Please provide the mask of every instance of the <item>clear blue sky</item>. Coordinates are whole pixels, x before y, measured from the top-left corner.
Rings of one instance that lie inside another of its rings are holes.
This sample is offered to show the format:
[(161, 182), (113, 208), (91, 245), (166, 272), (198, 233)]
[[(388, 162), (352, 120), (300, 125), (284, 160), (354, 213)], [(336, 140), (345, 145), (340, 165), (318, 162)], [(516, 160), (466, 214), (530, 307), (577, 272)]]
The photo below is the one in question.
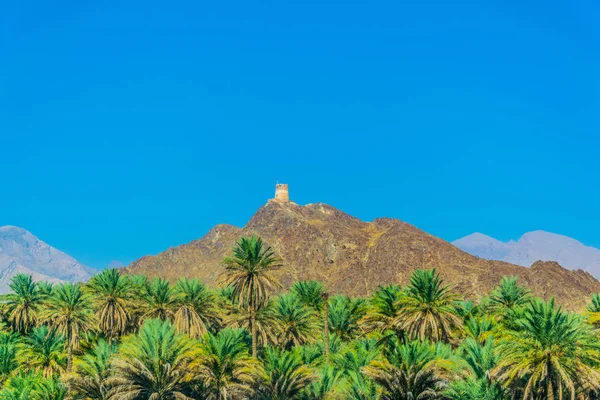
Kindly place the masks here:
[(276, 180), (290, 184), (292, 199), (299, 203), (325, 202), (367, 221), (380, 216), (396, 217), (450, 241), (477, 230), (505, 240), (530, 230), (542, 229), (575, 237), (586, 244), (600, 246), (600, 3), (596, 1), (364, 1), (360, 2), (218, 1), (29, 1), (3, 2), (0, 14), (0, 224), (19, 225), (90, 266), (102, 267), (114, 259), (126, 262), (200, 237), (217, 222), (242, 226), (273, 193)]

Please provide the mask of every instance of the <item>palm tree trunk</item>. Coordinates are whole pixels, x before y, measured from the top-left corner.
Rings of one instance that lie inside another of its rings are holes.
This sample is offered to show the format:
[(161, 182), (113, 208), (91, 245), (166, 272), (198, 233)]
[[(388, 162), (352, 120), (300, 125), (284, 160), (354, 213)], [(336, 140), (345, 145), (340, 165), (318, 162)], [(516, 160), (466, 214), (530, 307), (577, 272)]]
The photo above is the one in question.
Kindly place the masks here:
[(322, 297), (324, 302), (324, 307), (323, 309), (324, 313), (323, 319), (324, 317), (324, 330), (325, 352), (325, 360), (326, 364), (329, 364), (330, 349), (329, 334), (329, 324), (328, 317), (329, 313), (328, 300), (329, 295), (327, 293), (323, 293)]
[(252, 357), (256, 358), (257, 356), (257, 338), (256, 317), (256, 311), (253, 306), (251, 309), (251, 324), (252, 346)]
[(72, 352), (73, 348), (72, 339), (72, 333), (70, 327), (68, 327), (67, 330), (67, 372), (71, 372), (72, 368)]

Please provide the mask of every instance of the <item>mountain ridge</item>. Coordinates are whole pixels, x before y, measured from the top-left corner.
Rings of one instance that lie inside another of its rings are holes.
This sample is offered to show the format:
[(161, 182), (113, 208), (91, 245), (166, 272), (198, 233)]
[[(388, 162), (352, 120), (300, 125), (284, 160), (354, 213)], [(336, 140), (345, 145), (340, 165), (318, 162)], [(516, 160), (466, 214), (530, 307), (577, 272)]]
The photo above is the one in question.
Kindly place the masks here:
[(590, 272), (595, 278), (600, 278), (600, 249), (585, 245), (570, 237), (541, 230), (524, 233), (517, 241), (511, 240), (505, 243), (489, 236), (477, 232), (456, 240), (452, 244), (473, 255), (490, 260), (500, 260), (527, 267), (538, 260), (555, 261), (566, 268), (573, 270), (580, 269)]
[(367, 295), (380, 285), (392, 283), (407, 284), (412, 271), (418, 268), (437, 268), (444, 279), (468, 298), (480, 298), (495, 286), (503, 276), (516, 275), (522, 284), (530, 288), (536, 294), (546, 298), (551, 295), (571, 309), (582, 309), (591, 293), (600, 291), (600, 283), (585, 271), (569, 271), (559, 266), (540, 264), (533, 270), (501, 261), (490, 261), (470, 255), (447, 242), (398, 219), (379, 218), (367, 223), (323, 203), (302, 205), (269, 201), (254, 214), (243, 228), (222, 224), (217, 225), (201, 238), (180, 246), (173, 247), (155, 256), (146, 256), (130, 264), (125, 271), (163, 277), (173, 280), (183, 276), (198, 278), (213, 286), (219, 283), (219, 277), (223, 270), (222, 257), (229, 254), (236, 241), (243, 235), (259, 235), (283, 260), (284, 268), (276, 273), (285, 288), (298, 280), (316, 279), (323, 282), (331, 292), (362, 296)]
[(93, 275), (94, 270), (80, 263), (72, 257), (47, 244), (25, 229), (17, 226), (8, 225), (0, 227), (0, 293), (8, 293), (10, 280), (15, 274), (22, 273), (31, 275), (35, 281), (48, 281), (53, 283), (85, 281)]

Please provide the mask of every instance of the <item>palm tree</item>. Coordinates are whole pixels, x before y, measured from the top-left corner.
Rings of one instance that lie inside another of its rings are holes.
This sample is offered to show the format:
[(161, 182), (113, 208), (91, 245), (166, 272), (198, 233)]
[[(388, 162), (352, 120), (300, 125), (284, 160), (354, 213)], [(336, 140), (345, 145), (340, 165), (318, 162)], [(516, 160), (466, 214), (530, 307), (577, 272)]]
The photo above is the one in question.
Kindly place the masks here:
[(324, 303), (323, 296), (326, 292), (325, 288), (321, 282), (312, 280), (310, 281), (301, 281), (297, 282), (290, 288), (290, 292), (296, 294), (303, 305), (313, 308), (316, 311), (322, 311)]
[(600, 325), (600, 293), (596, 293), (591, 296), (591, 303), (587, 305), (586, 310), (587, 318), (587, 322), (597, 327)]
[(30, 335), (23, 338), (22, 343), (18, 346), (18, 350), (16, 356), (17, 362), (25, 368), (32, 371), (41, 373), (46, 378), (52, 377), (63, 372), (66, 366), (67, 362), (66, 356), (64, 352), (64, 339), (46, 326), (35, 327), (31, 332)]
[(464, 325), (464, 332), (466, 336), (475, 339), (478, 343), (483, 344), (494, 332), (497, 328), (497, 324), (496, 320), (492, 317), (485, 315), (481, 317), (472, 317), (467, 320)]
[[(275, 318), (273, 311), (273, 301), (268, 301), (270, 302), (258, 309), (254, 315), (254, 320), (256, 328), (257, 344), (261, 346), (273, 345), (278, 342), (278, 322)], [(252, 313), (247, 309), (240, 308), (228, 302), (225, 306), (225, 308), (227, 314), (224, 319), (224, 323), (226, 327), (236, 329), (241, 328), (251, 332), (252, 322)]]
[(342, 376), (342, 371), (336, 370), (331, 366), (326, 365), (317, 373), (317, 379), (307, 386), (299, 398), (302, 400), (331, 400), (340, 398), (343, 391), (339, 386)]
[(38, 313), (42, 296), (39, 291), (37, 285), (30, 275), (22, 274), (16, 274), (11, 280), (9, 286), (13, 293), (11, 293), (5, 296), (6, 303), (8, 310), (8, 320), (14, 330), (23, 335), (27, 334), (32, 327), (36, 326), (38, 319)]
[(38, 393), (33, 396), (33, 400), (62, 400), (66, 399), (67, 395), (67, 388), (60, 380), (56, 379), (44, 379), (39, 381), (39, 386)]
[(170, 322), (157, 319), (149, 319), (144, 324), (137, 335), (125, 338), (122, 347), (113, 362), (114, 372), (106, 384), (111, 387), (108, 397), (113, 400), (162, 400), (189, 399), (184, 393), (188, 390), (194, 375), (190, 365), (192, 358), (194, 342), (182, 334), (178, 334)]
[(148, 319), (153, 319), (157, 318), (163, 321), (170, 320), (173, 318), (176, 299), (174, 295), (174, 289), (167, 280), (160, 278), (156, 278), (151, 281), (146, 283), (142, 296), (143, 305), (142, 303), (143, 314), (141, 320), (143, 322)]
[(51, 378), (46, 378), (34, 373), (23, 374), (19, 373), (6, 382), (0, 391), (0, 400), (65, 400), (67, 393), (66, 387), (61, 382)]
[(0, 332), (0, 387), (5, 379), (17, 369), (18, 365), (16, 360), (17, 344), (20, 338), (16, 332)]
[(55, 287), (51, 296), (47, 299), (45, 307), (41, 315), (41, 319), (51, 326), (56, 332), (66, 338), (67, 354), (67, 372), (70, 372), (72, 367), (73, 351), (79, 347), (81, 331), (85, 331), (93, 328), (95, 323), (94, 317), (91, 308), (91, 300), (84, 292), (79, 284), (65, 283)]
[(200, 350), (200, 354), (193, 366), (199, 370), (200, 385), (197, 391), (202, 395), (196, 394), (195, 398), (201, 398), (209, 400), (225, 400), (239, 398), (251, 392), (262, 372), (259, 364), (255, 358), (249, 358), (248, 350), (244, 337), (244, 331), (239, 329), (223, 329), (215, 336), (209, 333), (205, 337)]
[(388, 332), (398, 337), (403, 337), (403, 330), (398, 330), (394, 322), (398, 317), (400, 310), (399, 302), (402, 295), (402, 290), (400, 285), (392, 285), (381, 286), (375, 291), (369, 300), (370, 309), (361, 323), (367, 333), (378, 332), (386, 336), (389, 336)]
[(499, 359), (499, 355), (496, 351), (494, 339), (490, 337), (482, 343), (473, 338), (469, 337), (461, 344), (458, 350), (459, 356), (465, 361), (466, 367), (464, 372), (456, 379), (451, 382), (448, 391), (444, 392), (447, 397), (453, 400), (498, 400), (506, 398), (504, 392), (498, 381), (489, 380), (491, 372), (497, 365)]
[(355, 371), (360, 372), (361, 368), (366, 366), (371, 362), (377, 359), (380, 354), (380, 349), (378, 346), (377, 340), (372, 338), (361, 338), (344, 347), (343, 352), (341, 352), (334, 357), (335, 365), (340, 369), (346, 372), (351, 371)]
[(115, 269), (108, 269), (92, 277), (86, 288), (93, 294), (96, 308), (96, 316), (99, 322), (99, 329), (108, 339), (110, 344), (115, 339), (124, 334), (130, 320), (130, 301), (132, 297), (132, 286), (130, 280), (126, 277), (121, 275), (121, 272)]
[(490, 293), (489, 300), (489, 306), (490, 310), (497, 315), (500, 321), (506, 326), (510, 328), (515, 321), (520, 318), (525, 305), (529, 303), (531, 299), (529, 290), (523, 288), (518, 285), (516, 276), (502, 278), (499, 285)]
[(324, 291), (321, 295), (323, 303), (323, 333), (324, 343), (325, 363), (329, 365), (330, 357), (330, 347), (329, 324), (329, 293)]
[(398, 302), (401, 309), (394, 323), (397, 329), (404, 329), (411, 339), (418, 338), (422, 340), (442, 341), (447, 342), (451, 339), (453, 331), (459, 328), (462, 324), (461, 318), (457, 315), (455, 305), (456, 295), (450, 291), (449, 286), (443, 286), (443, 282), (438, 273), (434, 270), (417, 270), (411, 275), (410, 284), (407, 288), (407, 294)]
[(343, 295), (336, 295), (331, 298), (328, 303), (328, 316), (329, 330), (336, 335), (340, 337), (343, 341), (354, 339), (360, 332), (359, 320), (364, 316), (367, 311), (367, 304), (366, 300), (359, 298), (354, 299)]
[(447, 350), (433, 345), (426, 341), (413, 341), (403, 345), (395, 338), (388, 342), (388, 348), (385, 353), (386, 358), (382, 361), (374, 360), (369, 365), (362, 368), (363, 373), (382, 387), (381, 400), (405, 400), (420, 399), (425, 400), (436, 399), (440, 397), (446, 385), (442, 373), (447, 366), (448, 361), (444, 359)]
[(102, 340), (94, 347), (92, 352), (74, 363), (74, 374), (68, 381), (69, 390), (76, 398), (80, 398), (88, 400), (109, 400), (109, 390), (110, 388), (108, 380), (111, 372), (111, 358), (115, 352), (115, 347)]
[(597, 338), (591, 331), (590, 327), (583, 324), (580, 317), (565, 312), (559, 307), (555, 309), (554, 298), (547, 302), (539, 300), (530, 303), (526, 308), (524, 317), (516, 322), (516, 329), (505, 332), (498, 345), (498, 351), (502, 356), (494, 372), (496, 376), (508, 386), (514, 388), (521, 393), (521, 399), (562, 399), (565, 394), (574, 399), (581, 390), (584, 395), (591, 390), (600, 388), (600, 373), (596, 368), (600, 363), (600, 347), (597, 342)]
[(267, 378), (258, 388), (256, 396), (257, 400), (290, 400), (299, 399), (305, 387), (309, 385), (315, 378), (309, 369), (295, 353), (287, 352), (283, 352), (269, 347), (266, 351), (264, 359), (264, 366)]
[(52, 293), (54, 286), (54, 284), (50, 282), (44, 281), (38, 281), (36, 285), (41, 298), (42, 299), (49, 297)]
[(476, 378), (470, 375), (467, 377), (450, 382), (448, 389), (444, 393), (444, 399), (453, 400), (509, 400), (503, 393), (498, 385), (490, 385), (489, 379), (485, 378)]
[(208, 331), (208, 325), (220, 323), (220, 318), (215, 307), (215, 299), (213, 294), (202, 284), (197, 280), (183, 278), (177, 282), (175, 306), (177, 310), (174, 315), (174, 324), (178, 332), (184, 333), (193, 338), (198, 338)]
[(369, 364), (380, 356), (380, 350), (376, 339), (361, 338), (345, 348), (343, 352), (339, 354), (334, 358), (336, 366), (347, 376), (348, 386), (346, 390), (347, 396), (346, 398), (360, 400), (374, 400), (378, 399), (379, 393), (379, 388), (372, 380), (362, 374), (361, 369)]
[(303, 306), (297, 296), (293, 294), (287, 294), (279, 297), (275, 300), (273, 308), (273, 316), (277, 322), (279, 329), (278, 342), (282, 345), (284, 349), (290, 350), (292, 347), (304, 344), (312, 340), (319, 328), (315, 312), (311, 309)]
[(243, 237), (237, 243), (233, 250), (233, 256), (224, 258), (223, 263), (225, 267), (224, 275), (226, 284), (233, 287), (233, 295), (241, 306), (249, 309), (251, 320), (252, 350), (252, 356), (256, 358), (257, 354), (257, 339), (255, 318), (257, 310), (267, 302), (269, 291), (280, 284), (271, 273), (281, 266), (281, 260), (275, 257), (274, 251), (269, 247), (263, 247), (262, 239), (254, 235), (249, 238)]

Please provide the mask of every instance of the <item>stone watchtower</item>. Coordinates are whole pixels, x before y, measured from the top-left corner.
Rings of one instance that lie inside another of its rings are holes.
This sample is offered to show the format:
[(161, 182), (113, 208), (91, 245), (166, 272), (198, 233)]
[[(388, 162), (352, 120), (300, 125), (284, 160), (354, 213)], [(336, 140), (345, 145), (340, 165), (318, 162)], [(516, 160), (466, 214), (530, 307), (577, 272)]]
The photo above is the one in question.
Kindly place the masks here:
[(276, 184), (276, 188), (274, 201), (276, 201), (282, 203), (288, 203), (290, 202), (289, 195), (288, 184), (278, 184), (280, 183)]

